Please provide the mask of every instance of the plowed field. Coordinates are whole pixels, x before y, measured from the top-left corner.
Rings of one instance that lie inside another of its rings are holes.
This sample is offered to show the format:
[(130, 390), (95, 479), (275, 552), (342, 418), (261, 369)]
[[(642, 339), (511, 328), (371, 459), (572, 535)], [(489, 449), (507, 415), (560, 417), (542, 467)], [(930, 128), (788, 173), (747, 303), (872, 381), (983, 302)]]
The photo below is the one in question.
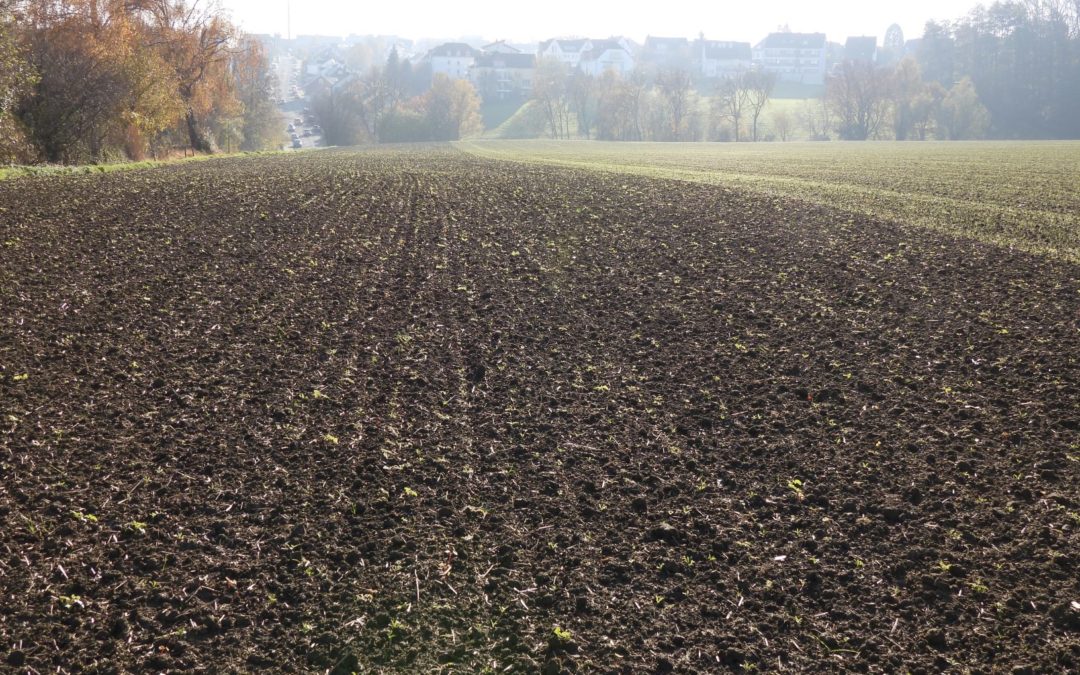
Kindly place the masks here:
[(451, 149), (323, 153), (221, 160), (108, 175), (17, 179), (0, 185), (0, 659), (17, 672), (539, 672), (897, 671), (1064, 672), (1080, 668), (1080, 271), (1075, 265), (800, 201), (708, 185), (471, 157)]

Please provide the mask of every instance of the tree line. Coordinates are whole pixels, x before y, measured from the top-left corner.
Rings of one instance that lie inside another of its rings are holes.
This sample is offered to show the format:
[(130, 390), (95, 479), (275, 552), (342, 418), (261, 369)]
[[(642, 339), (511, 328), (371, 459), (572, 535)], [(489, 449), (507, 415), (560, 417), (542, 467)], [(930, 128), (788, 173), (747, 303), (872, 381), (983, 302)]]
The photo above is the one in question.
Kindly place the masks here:
[(576, 137), (618, 141), (762, 140), (763, 136), (762, 116), (777, 83), (775, 75), (755, 70), (739, 73), (720, 81), (711, 97), (703, 94), (687, 69), (676, 67), (656, 69), (639, 68), (624, 77), (610, 70), (597, 77), (574, 70), (555, 60), (541, 60), (535, 71), (530, 111), (543, 133), (555, 139)]
[(215, 4), (198, 0), (0, 0), (0, 162), (46, 161), (72, 163), (125, 158), (136, 159), (170, 153), (179, 147), (205, 153), (222, 150), (255, 150), (279, 145), (283, 141), (280, 118), (275, 105), (276, 80), (261, 44), (238, 31)]
[(984, 137), (989, 127), (989, 115), (967, 77), (947, 90), (936, 82), (924, 83), (918, 63), (910, 57), (893, 66), (877, 66), (867, 62), (845, 61), (827, 79), (825, 96), (819, 100), (805, 100), (797, 111), (788, 106), (768, 107), (778, 81), (773, 74), (755, 69), (736, 73), (706, 86), (704, 93), (685, 70), (670, 67), (650, 74), (642, 68), (624, 77), (612, 72), (596, 77), (573, 71), (556, 62), (541, 63), (537, 71), (530, 109), (535, 129), (553, 139), (584, 138), (617, 141), (728, 141), (793, 140), (798, 126), (808, 140), (863, 140), (879, 138), (914, 139), (967, 139)]
[(965, 77), (948, 89), (937, 82), (924, 82), (919, 63), (909, 56), (894, 66), (883, 67), (863, 62), (845, 62), (827, 81), (826, 94), (821, 106), (818, 119), (819, 137), (831, 130), (842, 140), (892, 139), (899, 140), (969, 140), (986, 138), (990, 127), (990, 115), (982, 103), (970, 78)]
[[(418, 81), (417, 74), (409, 63), (399, 58), (396, 50), (392, 50), (385, 65), (372, 67), (364, 75), (347, 78), (313, 99), (312, 110), (322, 125), (327, 145), (354, 145), (367, 142), (393, 143), (410, 142), (451, 141), (482, 132), (481, 100), (475, 88), (468, 81), (451, 79), (441, 74), (435, 74), (426, 90)], [(421, 74), (425, 84), (430, 73)]]
[(803, 137), (814, 140), (839, 139), (954, 140), (985, 138), (1080, 138), (1080, 0), (1012, 0), (974, 9), (966, 18), (947, 23), (929, 22), (919, 48), (905, 58), (898, 58), (904, 45), (885, 41), (886, 63), (848, 59), (834, 66), (826, 78), (824, 98), (805, 101), (797, 111), (788, 106), (767, 106), (777, 81), (769, 73), (752, 69), (717, 80), (695, 82), (686, 68), (638, 69), (624, 77), (610, 72), (595, 78), (553, 61), (538, 64), (530, 110), (535, 129), (552, 138), (592, 138), (627, 141), (790, 140), (801, 127)]
[(967, 77), (988, 113), (989, 135), (1004, 138), (1080, 138), (1080, 0), (1010, 0), (979, 7), (957, 22), (929, 22), (917, 54), (925, 80), (947, 88)]
[(835, 121), (834, 128), (841, 138), (855, 140), (874, 138), (960, 140), (982, 138), (1080, 138), (1080, 0), (1026, 0), (995, 3), (989, 7), (979, 6), (963, 19), (948, 23), (929, 22), (916, 53), (894, 66), (884, 67), (866, 63), (845, 62), (828, 80), (825, 102)]

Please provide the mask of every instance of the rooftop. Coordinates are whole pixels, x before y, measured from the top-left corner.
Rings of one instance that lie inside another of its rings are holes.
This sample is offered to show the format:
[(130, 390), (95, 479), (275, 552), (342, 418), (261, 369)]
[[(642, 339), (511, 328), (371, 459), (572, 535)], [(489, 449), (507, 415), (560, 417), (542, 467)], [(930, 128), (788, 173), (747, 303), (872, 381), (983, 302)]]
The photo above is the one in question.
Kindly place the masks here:
[(759, 43), (758, 48), (765, 49), (824, 49), (827, 37), (822, 33), (772, 33)]

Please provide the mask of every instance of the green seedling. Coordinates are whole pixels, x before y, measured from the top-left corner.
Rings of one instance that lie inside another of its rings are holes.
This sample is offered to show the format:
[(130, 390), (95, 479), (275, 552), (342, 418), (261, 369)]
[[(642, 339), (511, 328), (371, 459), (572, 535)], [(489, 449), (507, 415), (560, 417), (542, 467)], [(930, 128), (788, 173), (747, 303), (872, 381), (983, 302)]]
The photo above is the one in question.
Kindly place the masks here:
[(554, 640), (561, 644), (565, 644), (571, 642), (573, 638), (573, 634), (570, 630), (561, 628), (560, 626), (554, 626), (552, 633)]
[(73, 517), (80, 522), (97, 523), (98, 519), (95, 515), (81, 512), (80, 510), (71, 512)]

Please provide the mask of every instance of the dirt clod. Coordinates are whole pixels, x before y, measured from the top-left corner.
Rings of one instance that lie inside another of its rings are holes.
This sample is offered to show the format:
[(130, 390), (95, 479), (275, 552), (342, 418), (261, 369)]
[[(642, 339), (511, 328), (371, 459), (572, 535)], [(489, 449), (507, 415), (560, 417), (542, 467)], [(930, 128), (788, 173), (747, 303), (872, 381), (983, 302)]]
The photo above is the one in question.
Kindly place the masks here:
[(949, 648), (949, 641), (946, 631), (942, 629), (932, 629), (926, 632), (925, 639), (926, 643), (935, 650), (944, 651)]

